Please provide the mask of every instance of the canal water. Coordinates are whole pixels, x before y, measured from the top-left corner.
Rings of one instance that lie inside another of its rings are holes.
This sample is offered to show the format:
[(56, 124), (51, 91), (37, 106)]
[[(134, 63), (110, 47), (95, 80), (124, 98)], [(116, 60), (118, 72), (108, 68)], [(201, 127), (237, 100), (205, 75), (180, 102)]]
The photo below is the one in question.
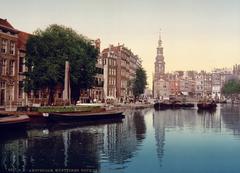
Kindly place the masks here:
[(94, 125), (47, 124), (43, 127), (37, 124), (25, 130), (18, 130), (14, 133), (1, 131), (0, 148), (0, 172), (90, 172), (113, 173), (132, 173), (136, 172), (141, 173), (157, 173), (161, 172), (166, 173), (240, 173), (240, 109), (238, 105), (229, 105), (218, 105), (216, 112), (198, 112), (197, 109), (156, 111), (153, 109), (133, 110), (129, 110), (125, 112), (126, 117), (122, 122), (118, 122)]

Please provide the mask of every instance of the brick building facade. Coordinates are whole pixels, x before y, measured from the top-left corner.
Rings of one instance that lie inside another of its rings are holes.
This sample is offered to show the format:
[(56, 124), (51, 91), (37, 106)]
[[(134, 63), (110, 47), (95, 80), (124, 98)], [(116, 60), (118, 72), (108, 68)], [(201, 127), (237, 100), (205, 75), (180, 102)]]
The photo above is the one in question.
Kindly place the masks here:
[(127, 100), (128, 98), (133, 96), (133, 93), (131, 88), (132, 82), (135, 76), (136, 70), (138, 68), (141, 66), (141, 61), (137, 55), (134, 55), (132, 51), (123, 45), (118, 44), (117, 46), (110, 45), (110, 46), (102, 51), (102, 56), (104, 64), (104, 88), (105, 98), (111, 98), (121, 100), (119, 101)]
[(0, 106), (4, 106), (14, 104), (14, 102), (17, 102), (18, 96), (18, 54), (17, 47), (18, 35), (19, 31), (14, 28), (6, 19), (1, 19), (0, 17)]

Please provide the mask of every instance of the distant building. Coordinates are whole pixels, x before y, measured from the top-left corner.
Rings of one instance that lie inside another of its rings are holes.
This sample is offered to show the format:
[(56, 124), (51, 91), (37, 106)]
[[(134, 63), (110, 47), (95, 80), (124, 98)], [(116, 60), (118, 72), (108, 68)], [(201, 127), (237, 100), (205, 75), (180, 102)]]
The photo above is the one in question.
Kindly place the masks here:
[(184, 77), (186, 81), (187, 79), (187, 82), (185, 84), (186, 88), (185, 89), (186, 95), (188, 95), (192, 97), (195, 95), (195, 84), (196, 86), (195, 75), (198, 73), (195, 71), (188, 71), (184, 72)]
[(153, 80), (153, 96), (154, 98), (163, 99), (169, 97), (170, 93), (169, 82), (166, 77), (165, 72), (165, 63), (164, 59), (162, 43), (161, 36), (160, 34), (159, 37), (157, 51), (157, 57), (156, 55), (154, 66), (155, 64), (155, 70)]
[(204, 97), (208, 97), (212, 95), (212, 75), (208, 73), (204, 72), (206, 71), (201, 71), (201, 72), (196, 74), (195, 77), (195, 94), (197, 98)]
[(140, 67), (141, 65), (141, 61), (138, 56), (134, 54), (131, 50), (127, 48), (123, 45), (118, 44), (117, 46), (110, 45), (110, 46), (102, 51), (102, 56), (104, 64), (104, 90), (105, 98), (110, 98), (117, 99), (121, 101), (128, 99), (128, 98), (133, 96), (132, 87), (132, 81), (134, 78), (136, 73), (136, 69)]
[(233, 75), (237, 75), (240, 76), (240, 64), (235, 64), (233, 67)]
[(207, 96), (211, 96), (212, 94), (212, 74), (210, 73), (206, 73), (204, 77), (204, 95)]
[(231, 79), (232, 74), (232, 70), (227, 68), (223, 68), (219, 69), (214, 69), (212, 72), (212, 98), (216, 99), (220, 99), (222, 97), (221, 90), (225, 83), (230, 79)]
[(170, 73), (166, 74), (166, 75), (169, 82), (169, 85), (170, 95), (178, 95), (180, 92), (180, 79), (178, 78), (178, 74), (174, 73), (173, 74)]
[(154, 98), (164, 99), (168, 99), (170, 94), (169, 86), (169, 82), (168, 81), (163, 79), (158, 79), (160, 80), (156, 80), (154, 83)]
[(233, 74), (232, 78), (238, 80), (240, 80), (240, 64), (235, 64), (233, 67)]

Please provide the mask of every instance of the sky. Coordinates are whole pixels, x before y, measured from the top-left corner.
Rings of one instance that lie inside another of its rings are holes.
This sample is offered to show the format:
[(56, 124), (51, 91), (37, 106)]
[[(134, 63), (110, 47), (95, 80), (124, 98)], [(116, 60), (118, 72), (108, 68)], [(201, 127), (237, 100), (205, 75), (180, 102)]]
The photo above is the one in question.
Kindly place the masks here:
[(112, 44), (116, 45), (120, 43), (131, 49), (133, 53), (138, 55), (143, 61), (143, 66), (147, 72), (149, 86), (151, 86), (152, 74), (154, 71), (154, 63), (156, 55), (156, 50), (160, 28), (163, 43), (166, 68), (167, 73), (177, 70), (203, 70), (210, 71), (216, 67), (220, 68), (225, 67), (231, 68), (234, 64), (240, 64), (240, 0), (0, 0), (0, 18), (6, 19), (17, 29), (31, 33), (39, 28), (44, 29), (51, 24), (61, 24), (72, 28), (78, 32), (92, 39), (101, 38), (101, 49), (105, 48)]

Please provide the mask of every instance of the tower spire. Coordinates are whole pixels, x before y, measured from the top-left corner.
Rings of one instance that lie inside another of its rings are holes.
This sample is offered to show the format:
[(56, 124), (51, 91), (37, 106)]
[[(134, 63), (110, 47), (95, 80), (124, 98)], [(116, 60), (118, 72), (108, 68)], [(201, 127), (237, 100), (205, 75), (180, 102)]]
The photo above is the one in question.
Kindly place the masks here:
[(159, 40), (161, 40), (161, 29), (160, 27), (159, 34)]
[(161, 78), (162, 78), (165, 72), (165, 63), (164, 59), (163, 50), (161, 37), (161, 33), (160, 31), (159, 36), (157, 51), (157, 55), (155, 61), (155, 73), (156, 77), (160, 79)]
[(162, 47), (161, 32), (161, 28), (160, 27), (159, 34), (158, 47)]

